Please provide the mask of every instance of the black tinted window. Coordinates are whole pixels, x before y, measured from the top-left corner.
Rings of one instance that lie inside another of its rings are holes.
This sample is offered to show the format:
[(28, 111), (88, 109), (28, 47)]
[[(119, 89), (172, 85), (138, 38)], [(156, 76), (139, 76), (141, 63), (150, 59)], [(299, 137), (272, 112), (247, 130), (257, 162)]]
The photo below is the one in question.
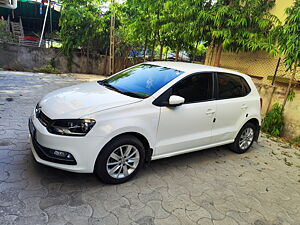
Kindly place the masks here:
[(243, 86), (243, 96), (245, 96), (250, 93), (251, 90), (248, 84), (245, 80), (244, 78), (240, 77), (241, 82)]
[(182, 97), (185, 98), (185, 103), (197, 102), (202, 101), (208, 100), (212, 98), (212, 74), (208, 73), (200, 73), (202, 74), (198, 74), (192, 75), (186, 78), (174, 85), (172, 92), (173, 95), (177, 95)]
[(241, 77), (240, 76), (223, 73), (218, 73), (218, 79), (219, 99), (224, 99), (242, 97), (246, 95), (250, 92), (250, 88), (246, 81)]

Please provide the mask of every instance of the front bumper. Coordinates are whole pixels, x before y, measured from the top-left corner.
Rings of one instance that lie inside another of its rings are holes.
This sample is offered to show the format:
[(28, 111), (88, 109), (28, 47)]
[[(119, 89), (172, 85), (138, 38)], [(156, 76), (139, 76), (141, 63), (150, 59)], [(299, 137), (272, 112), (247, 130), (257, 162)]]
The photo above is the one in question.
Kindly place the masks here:
[[(91, 136), (87, 135), (83, 137), (78, 137), (64, 136), (52, 134), (48, 132), (46, 128), (40, 122), (34, 115), (30, 118), (34, 129), (34, 132), (33, 132), (29, 122), (30, 134), (30, 139), (31, 149), (33, 154), (36, 161), (42, 164), (52, 167), (68, 171), (82, 173), (92, 173), (94, 170), (94, 165), (98, 155), (100, 151), (104, 145), (104, 139), (100, 137)], [(60, 159), (56, 157), (52, 157), (48, 154), (48, 151), (53, 151), (55, 150), (64, 151), (72, 154), (75, 160), (70, 160)]]
[(74, 158), (70, 159), (59, 157), (56, 156), (52, 153), (57, 150), (53, 149), (50, 149), (40, 145), (35, 139), (31, 133), (31, 143), (37, 155), (42, 159), (46, 161), (62, 164), (71, 165), (76, 165), (77, 163), (75, 159)]

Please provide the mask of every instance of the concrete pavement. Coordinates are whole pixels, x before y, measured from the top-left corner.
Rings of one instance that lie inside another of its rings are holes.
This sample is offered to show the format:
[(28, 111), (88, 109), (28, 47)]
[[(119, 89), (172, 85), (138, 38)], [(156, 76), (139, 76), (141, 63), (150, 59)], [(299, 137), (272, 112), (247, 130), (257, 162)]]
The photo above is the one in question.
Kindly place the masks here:
[(135, 179), (120, 185), (107, 185), (100, 182), (94, 174), (75, 174), (47, 167), (36, 163), (32, 156), (28, 141), (27, 119), (40, 98), (50, 91), (82, 82), (100, 79), (102, 77), (90, 75), (60, 75), (5, 71), (0, 71), (0, 224), (75, 224), (121, 224), (153, 224), (174, 225), (178, 224), (227, 225), (247, 224), (260, 225), (300, 225), (300, 151), (292, 148), (283, 143), (277, 143), (263, 136), (247, 153), (240, 155), (231, 152), (225, 147), (210, 149), (161, 160), (153, 161), (150, 166), (142, 169)]

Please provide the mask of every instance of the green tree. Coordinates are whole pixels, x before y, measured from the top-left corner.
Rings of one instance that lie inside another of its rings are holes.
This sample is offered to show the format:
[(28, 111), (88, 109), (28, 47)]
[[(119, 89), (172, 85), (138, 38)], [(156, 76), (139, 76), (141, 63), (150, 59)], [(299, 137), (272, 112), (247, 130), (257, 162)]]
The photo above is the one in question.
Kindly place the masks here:
[(162, 30), (164, 31), (167, 41), (167, 45), (176, 52), (176, 59), (178, 60), (179, 51), (186, 50), (190, 56), (191, 54), (193, 59), (197, 53), (197, 49), (199, 45), (199, 43), (205, 40), (209, 40), (209, 31), (211, 22), (211, 18), (210, 11), (212, 5), (210, 1), (202, 0), (196, 0), (192, 1), (184, 0), (175, 0), (171, 1), (166, 1), (165, 6), (165, 22), (162, 26)]
[(268, 12), (273, 7), (274, 2), (267, 0), (220, 0), (216, 1), (198, 0), (129, 0), (124, 3), (119, 12), (122, 16), (121, 23), (121, 32), (125, 42), (130, 43), (134, 47), (144, 45), (143, 49), (151, 48), (153, 53), (156, 46), (160, 44), (160, 59), (162, 58), (163, 48), (166, 47), (171, 49), (176, 52), (176, 59), (180, 50), (185, 50), (192, 55), (196, 54), (198, 44), (204, 41), (217, 48), (217, 55), (215, 65), (219, 66), (222, 49), (229, 51), (249, 51), (264, 50), (275, 53), (274, 43), (275, 39), (269, 33), (279, 21), (276, 17)]
[(300, 63), (300, 0), (295, 0), (293, 6), (289, 7), (285, 11), (287, 15), (285, 22), (283, 26), (279, 28), (278, 37), (278, 46), (284, 58), (284, 62), (287, 67), (287, 71), (292, 71), (292, 76), (290, 77), (289, 84), (287, 89), (282, 107), (282, 111), (286, 104), (291, 88), (293, 80), (294, 80), (297, 69)]
[(117, 31), (119, 37), (123, 38), (123, 40), (119, 40), (123, 46), (129, 43), (134, 48), (138, 49), (143, 48), (144, 54), (144, 58), (145, 56), (146, 50), (149, 46), (152, 50), (152, 57), (154, 57), (154, 50), (156, 46), (158, 38), (159, 26), (159, 19), (162, 7), (163, 0), (152, 1), (150, 0), (129, 0), (124, 3), (120, 5), (117, 10), (117, 16), (120, 22), (120, 25)]
[(271, 14), (269, 11), (274, 5), (274, 1), (264, 0), (219, 0), (212, 6), (210, 19), (212, 19), (211, 30), (211, 34), (212, 46), (215, 46), (217, 50), (217, 54), (215, 58), (215, 66), (220, 66), (220, 62), (222, 49), (235, 52), (242, 51), (248, 51), (265, 50), (274, 54), (276, 50), (274, 47), (275, 39), (270, 35), (272, 30), (279, 22), (278, 18)]
[[(131, 43), (135, 47), (143, 45), (144, 53), (147, 48), (150, 48), (152, 53), (152, 59), (154, 55), (154, 50), (159, 44), (159, 58), (162, 59), (163, 51), (164, 47), (177, 52), (177, 59), (179, 50), (186, 50), (195, 54), (200, 41), (205, 40), (208, 26), (204, 24), (207, 20), (203, 15), (208, 15), (207, 10), (207, 6), (211, 6), (211, 2), (204, 0), (196, 0), (192, 1), (184, 0), (155, 0), (129, 0), (119, 6), (118, 14), (120, 18), (121, 24), (118, 31), (123, 35), (120, 36), (124, 37), (124, 42)], [(201, 12), (202, 17), (198, 16)]]
[(148, 5), (146, 1), (129, 0), (122, 4), (116, 5), (117, 18), (120, 24), (116, 30), (116, 36), (118, 44), (118, 50), (124, 55), (133, 49), (139, 49), (143, 48), (144, 52), (144, 58), (145, 56), (147, 47), (148, 47), (152, 32), (151, 21), (150, 16), (148, 12)]
[(62, 44), (63, 51), (67, 55), (69, 59), (69, 63), (68, 67), (71, 68), (72, 58), (72, 53), (74, 49), (81, 49), (81, 52), (89, 57), (91, 52), (107, 52), (109, 44), (109, 15), (104, 13), (101, 9), (101, 5), (104, 1), (84, 0), (63, 0), (63, 7), (61, 12), (60, 23), (61, 30), (60, 31), (60, 37)]

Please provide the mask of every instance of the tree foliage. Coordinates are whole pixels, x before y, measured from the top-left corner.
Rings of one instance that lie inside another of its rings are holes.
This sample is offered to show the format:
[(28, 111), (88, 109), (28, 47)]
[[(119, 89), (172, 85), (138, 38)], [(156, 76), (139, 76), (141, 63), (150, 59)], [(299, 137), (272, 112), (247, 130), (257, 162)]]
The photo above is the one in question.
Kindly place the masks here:
[(282, 110), (283, 110), (289, 98), (289, 94), (291, 93), (292, 82), (295, 77), (297, 69), (300, 63), (300, 5), (300, 0), (295, 0), (293, 5), (285, 10), (287, 16), (284, 25), (277, 28), (277, 32), (278, 46), (280, 51), (283, 55), (285, 64), (287, 68), (287, 70), (292, 71), (292, 75), (290, 78), (289, 84), (285, 94), (284, 100), (282, 106)]
[(277, 17), (271, 14), (269, 11), (274, 5), (274, 1), (264, 0), (219, 0), (212, 8), (211, 12), (212, 20), (211, 36), (214, 41), (214, 45), (216, 45), (218, 49), (215, 65), (220, 66), (220, 55), (222, 49), (235, 52), (242, 51), (248, 51), (265, 50), (274, 54), (276, 53), (276, 49), (274, 48), (274, 44), (276, 41), (272, 34), (272, 30), (280, 23)]
[[(279, 21), (276, 17), (268, 12), (274, 6), (274, 1), (264, 0), (219, 0), (215, 1), (209, 0), (128, 0), (120, 4), (117, 3), (109, 8), (116, 11), (116, 53), (120, 55), (127, 56), (130, 51), (135, 50), (141, 50), (145, 53), (147, 49), (150, 49), (154, 58), (154, 50), (159, 46), (159, 58), (161, 58), (165, 49), (170, 49), (174, 52), (185, 51), (194, 59), (199, 52), (197, 49), (204, 44), (218, 47), (218, 55), (220, 56), (222, 49), (229, 51), (248, 51), (265, 50), (276, 54), (274, 46), (275, 39), (271, 32)], [(65, 52), (69, 52), (76, 48), (80, 48), (85, 50), (92, 49), (97, 49), (104, 46), (108, 49), (110, 11), (105, 13), (100, 9), (104, 1), (96, 0), (67, 0), (63, 2), (63, 7), (60, 24), (61, 26), (61, 36)]]
[(105, 14), (101, 9), (101, 5), (102, 1), (88, 0), (63, 0), (63, 10), (61, 11), (60, 26), (61, 26), (60, 37), (62, 44), (63, 49), (66, 55), (70, 55), (73, 50), (78, 48), (82, 49), (84, 53), (91, 51), (100, 52), (105, 51), (108, 45), (109, 38), (108, 34), (109, 24), (110, 17)]
[(157, 45), (170, 48), (174, 51), (184, 50), (192, 54), (197, 48), (198, 44), (204, 41), (218, 47), (230, 51), (245, 51), (266, 50), (275, 54), (274, 44), (276, 39), (271, 35), (271, 31), (280, 21), (268, 11), (273, 7), (274, 2), (267, 0), (220, 0), (216, 1), (198, 0), (128, 0), (119, 7), (118, 14), (121, 22), (120, 31), (123, 35), (125, 42), (134, 44), (152, 49)]
[(300, 62), (300, 1), (296, 0), (292, 6), (286, 9), (286, 11), (287, 17), (286, 17), (284, 25), (279, 27), (278, 38), (278, 45), (280, 50), (284, 57), (284, 61), (286, 66), (287, 66), (290, 71), (293, 69), (293, 65), (296, 64), (296, 67), (298, 67)]

